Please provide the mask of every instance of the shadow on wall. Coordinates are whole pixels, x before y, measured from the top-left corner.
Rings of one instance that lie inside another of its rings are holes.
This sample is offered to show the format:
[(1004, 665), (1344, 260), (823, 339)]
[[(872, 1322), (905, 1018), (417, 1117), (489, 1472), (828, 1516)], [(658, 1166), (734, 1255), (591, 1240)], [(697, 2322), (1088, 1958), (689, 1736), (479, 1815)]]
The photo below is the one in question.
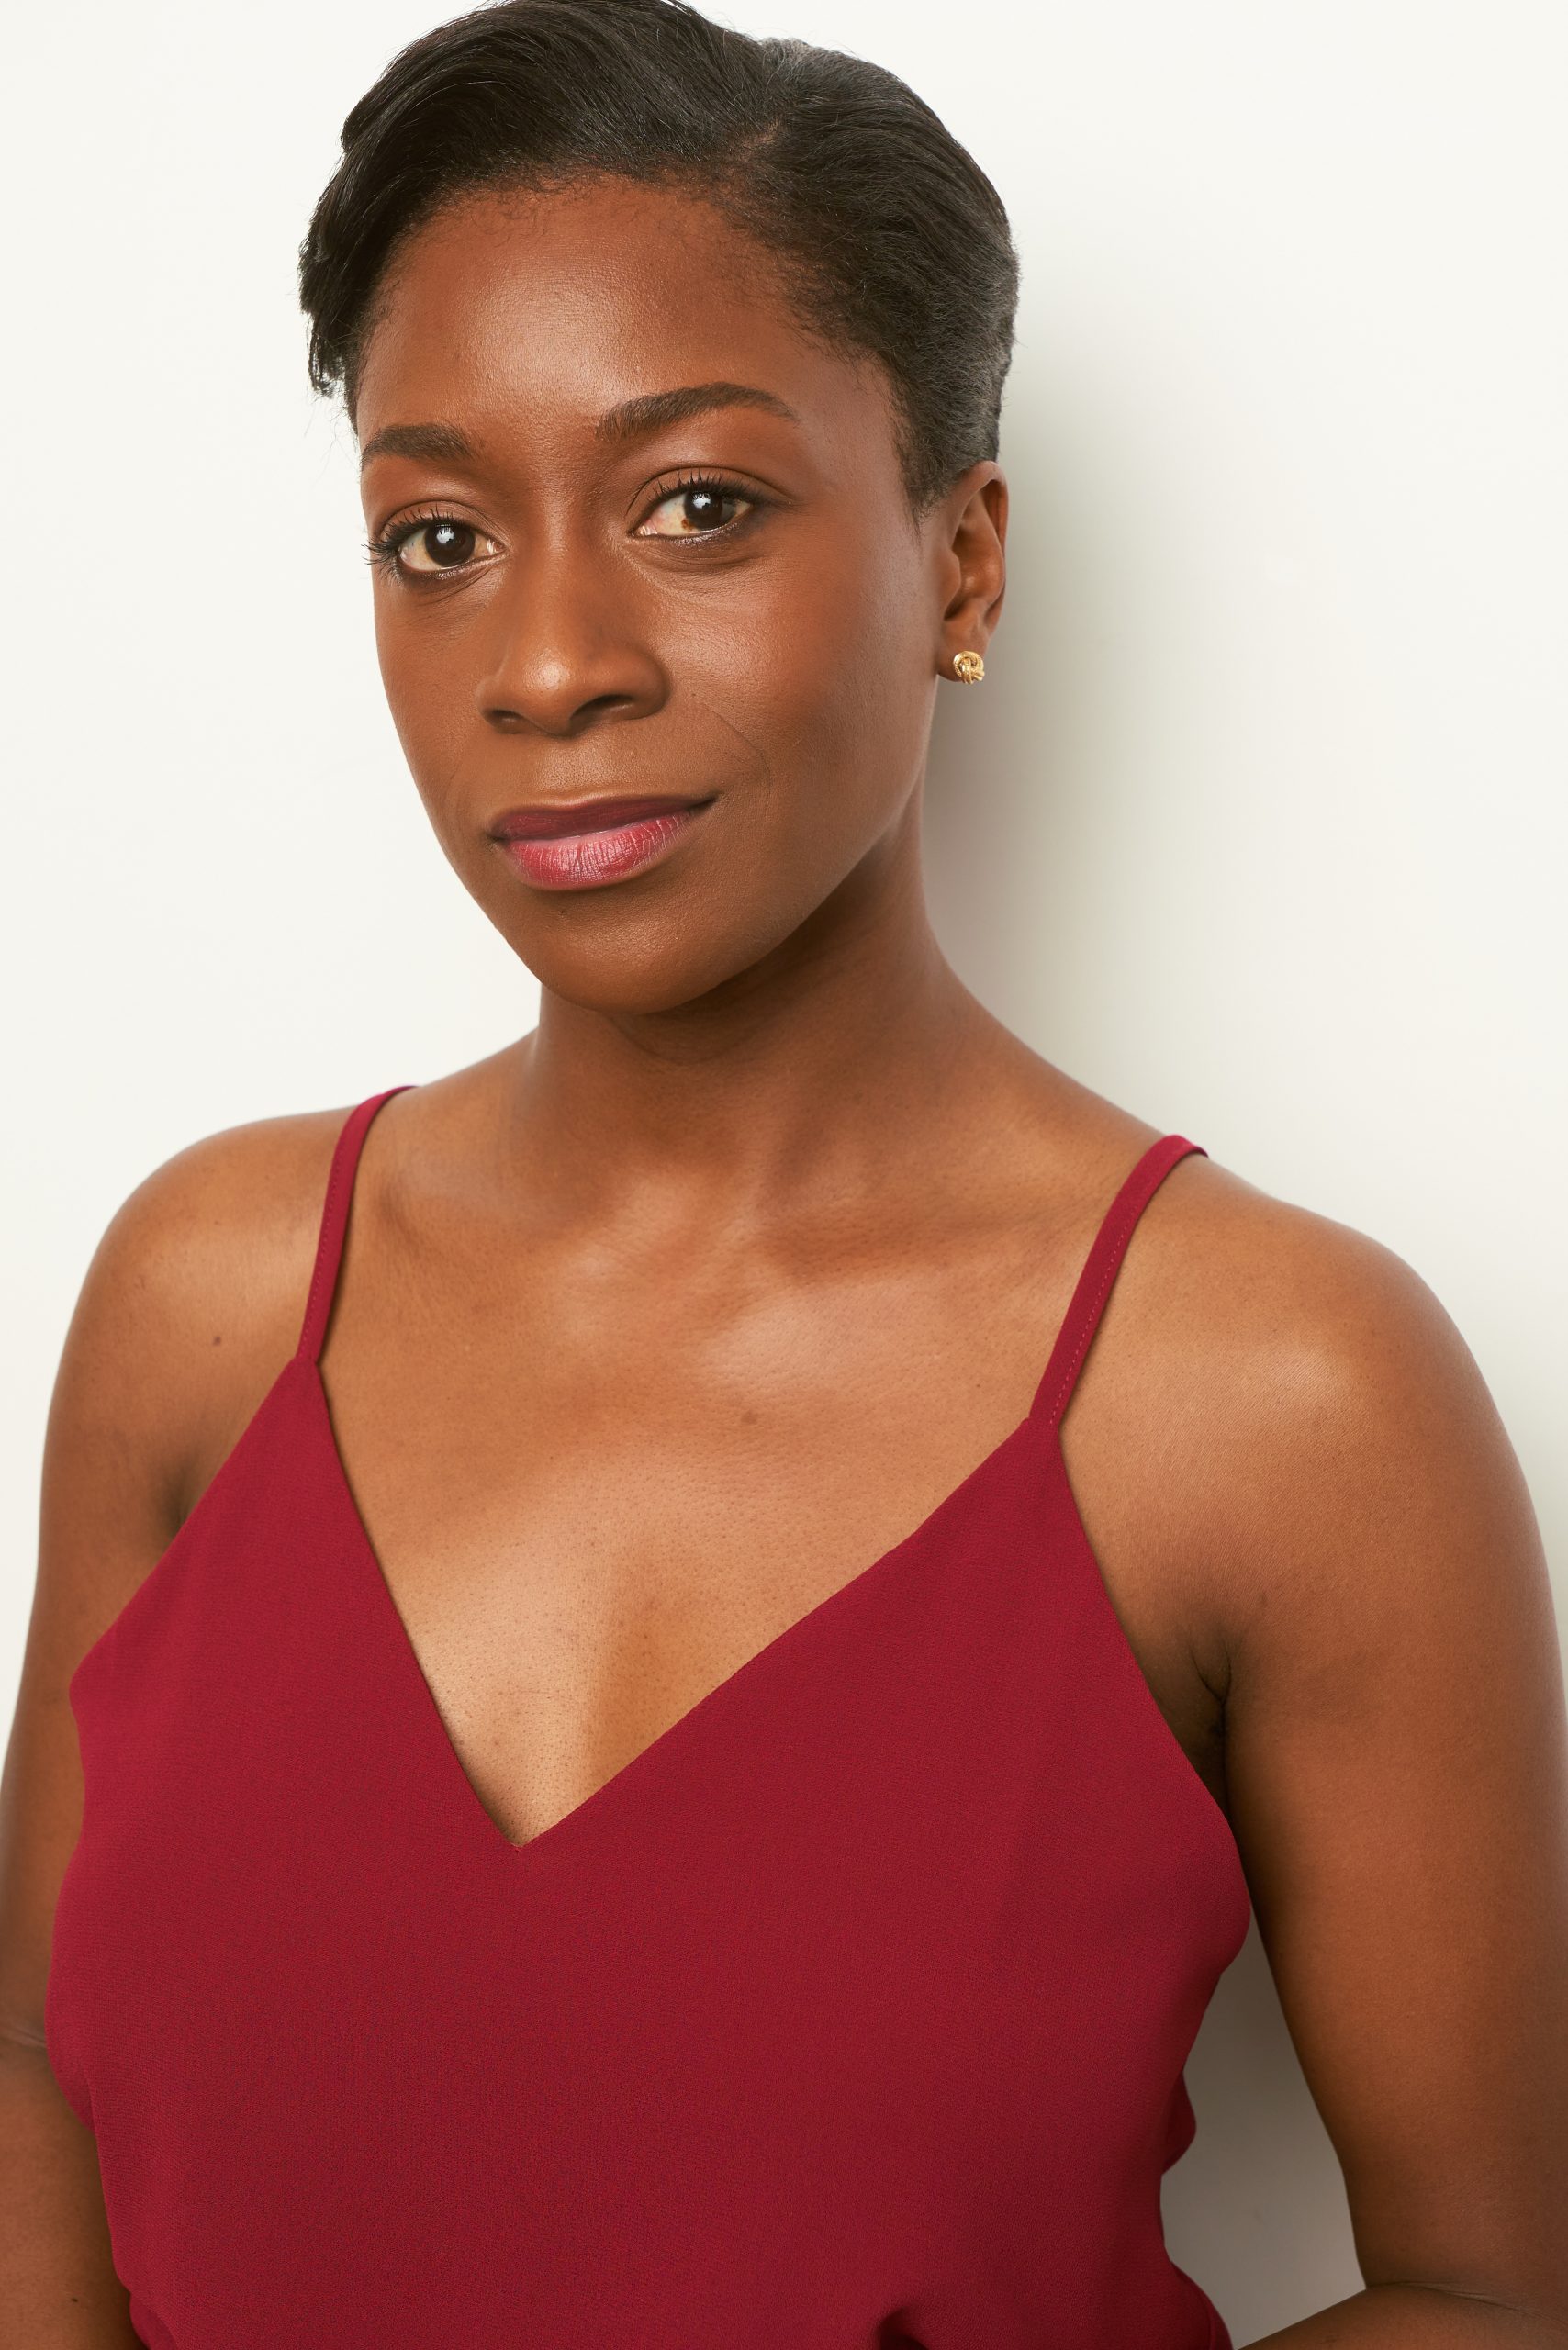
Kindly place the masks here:
[(1081, 546), (1067, 517), (1052, 511), (1049, 485), (1009, 461), (1014, 504), (1009, 537), (1009, 582), (1003, 613), (980, 687), (946, 682), (938, 688), (924, 812), (925, 880), (934, 923), (948, 956), (966, 982), (1005, 1023), (1053, 1060), (1059, 1058), (1043, 1026), (1070, 1025), (1073, 995), (1098, 983), (1100, 957), (1092, 952), (1083, 881), (1094, 857), (1080, 820), (1096, 805), (1095, 768), (1111, 752), (1093, 733), (1106, 720), (1103, 675), (1093, 646), (1092, 540)]
[[(1187, 1075), (1199, 1050), (1181, 989), (1190, 926), (1203, 920), (1189, 888), (1194, 843), (1203, 853), (1202, 758), (1182, 736), (1190, 697), (1208, 691), (1169, 581), (1136, 577), (1138, 554), (1118, 550), (1069, 462), (1050, 482), (1038, 453), (1007, 465), (1015, 494), (1007, 606), (980, 687), (940, 689), (924, 817), (926, 883), (936, 933), (967, 985), (1039, 1052), (1143, 1115), (1188, 1127)], [(1339, 2167), (1294, 2052), (1255, 1920), (1241, 1952), (1221, 1980), (1186, 2070), (1198, 2128), (1193, 2147), (1166, 2177), (1162, 2205), (1170, 2255), (1214, 2299), (1238, 2348), (1362, 2289)]]
[(1226, 546), (1213, 517), (1173, 512), (1160, 453), (1081, 416), (1029, 417), (1005, 454), (1014, 499), (1006, 603), (981, 685), (939, 687), (924, 817), (927, 894), (935, 925), (952, 963), (978, 996), (1037, 1051), (1138, 1114), (1223, 1147), (1223, 1137), (1197, 1126), (1216, 1077), (1224, 1104), (1239, 1049), (1234, 997), (1215, 985), (1222, 938), (1232, 938), (1251, 878), (1234, 820), (1234, 668), (1238, 654), (1222, 594)]
[(1167, 2175), (1162, 2203), (1169, 2253), (1208, 2293), (1226, 2321), (1238, 2349), (1362, 2289), (1339, 2166), (1295, 2058), (1255, 1919), (1240, 1953), (1220, 1981), (1185, 2071), (1198, 2127), (1193, 2146)]

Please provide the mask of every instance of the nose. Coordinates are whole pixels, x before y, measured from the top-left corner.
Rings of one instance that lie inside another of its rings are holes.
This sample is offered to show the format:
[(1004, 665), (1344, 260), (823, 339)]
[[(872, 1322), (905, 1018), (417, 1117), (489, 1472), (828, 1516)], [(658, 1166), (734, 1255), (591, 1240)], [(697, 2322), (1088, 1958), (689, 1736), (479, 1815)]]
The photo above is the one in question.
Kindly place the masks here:
[(605, 721), (647, 716), (662, 707), (668, 696), (668, 677), (647, 635), (646, 616), (631, 584), (615, 576), (613, 568), (565, 547), (530, 550), (491, 610), (498, 634), (493, 660), (480, 681), (479, 704), (486, 722), (502, 732), (530, 731), (567, 740)]

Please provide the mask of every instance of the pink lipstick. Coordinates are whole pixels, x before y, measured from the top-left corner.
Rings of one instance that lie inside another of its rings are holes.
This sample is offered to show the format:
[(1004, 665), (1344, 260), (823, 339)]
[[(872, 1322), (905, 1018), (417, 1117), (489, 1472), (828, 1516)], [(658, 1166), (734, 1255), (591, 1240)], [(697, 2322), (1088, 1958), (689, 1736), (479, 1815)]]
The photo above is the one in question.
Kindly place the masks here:
[(661, 858), (712, 800), (644, 796), (545, 803), (510, 810), (490, 827), (490, 834), (501, 846), (518, 871), (535, 887), (556, 890), (592, 889), (645, 869)]

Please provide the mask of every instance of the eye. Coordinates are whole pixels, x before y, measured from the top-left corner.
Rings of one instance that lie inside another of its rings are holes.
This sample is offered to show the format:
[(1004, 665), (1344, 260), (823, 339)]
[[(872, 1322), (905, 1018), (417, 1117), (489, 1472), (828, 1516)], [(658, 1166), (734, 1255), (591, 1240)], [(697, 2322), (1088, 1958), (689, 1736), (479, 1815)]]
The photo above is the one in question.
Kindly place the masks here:
[[(448, 514), (434, 513), (404, 520), (366, 543), (367, 556), (384, 572), (425, 579), (461, 571), (473, 563), (476, 547), (494, 552), (496, 543), (475, 526)], [(430, 559), (420, 563), (404, 557), (405, 548), (418, 548)]]
[(662, 494), (634, 534), (672, 539), (711, 535), (734, 524), (756, 508), (760, 501), (721, 480), (699, 476)]

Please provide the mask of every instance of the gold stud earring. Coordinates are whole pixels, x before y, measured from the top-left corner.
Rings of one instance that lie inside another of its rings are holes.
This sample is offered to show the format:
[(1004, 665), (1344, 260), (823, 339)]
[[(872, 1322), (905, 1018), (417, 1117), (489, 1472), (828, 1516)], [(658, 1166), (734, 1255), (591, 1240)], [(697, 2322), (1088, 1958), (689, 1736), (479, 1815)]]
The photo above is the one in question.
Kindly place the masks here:
[(966, 649), (954, 655), (953, 667), (958, 677), (967, 683), (977, 684), (982, 681), (984, 675), (984, 661), (979, 653)]

